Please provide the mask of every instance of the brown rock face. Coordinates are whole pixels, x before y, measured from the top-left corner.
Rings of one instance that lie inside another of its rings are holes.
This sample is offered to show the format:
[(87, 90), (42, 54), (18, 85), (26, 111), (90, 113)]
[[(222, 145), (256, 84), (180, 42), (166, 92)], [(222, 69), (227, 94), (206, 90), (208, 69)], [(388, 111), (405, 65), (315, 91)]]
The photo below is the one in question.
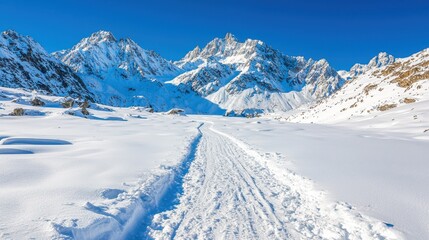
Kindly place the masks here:
[(380, 111), (386, 111), (391, 109), (397, 107), (397, 104), (386, 104), (382, 105), (378, 106), (378, 108), (376, 108)]
[(410, 98), (406, 98), (402, 101), (407, 104), (408, 104), (416, 102), (416, 99)]
[(22, 116), (26, 113), (25, 112), (23, 108), (15, 108), (12, 113), (9, 114), (12, 116)]

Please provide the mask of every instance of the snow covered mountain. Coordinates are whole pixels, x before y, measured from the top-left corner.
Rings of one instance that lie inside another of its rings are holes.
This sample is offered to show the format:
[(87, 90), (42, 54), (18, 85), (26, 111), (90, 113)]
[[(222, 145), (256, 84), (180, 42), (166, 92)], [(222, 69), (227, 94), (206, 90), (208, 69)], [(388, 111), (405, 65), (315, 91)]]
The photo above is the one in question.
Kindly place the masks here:
[[(375, 117), (388, 112), (388, 110), (421, 101), (429, 101), (429, 49), (425, 49), (409, 57), (396, 59), (392, 56), (385, 53), (381, 53), (370, 61), (368, 65), (355, 65), (350, 72), (350, 76), (354, 76), (341, 89), (329, 97), (314, 104), (296, 110), (295, 113), (288, 117), (289, 121), (306, 122), (336, 122), (349, 119)], [(418, 120), (418, 115), (409, 117)], [(406, 114), (412, 114), (407, 111)]]
[(183, 84), (189, 86), (199, 94), (228, 111), (240, 112), (245, 110), (258, 111), (283, 111), (292, 109), (310, 101), (328, 96), (343, 85), (344, 81), (335, 70), (331, 68), (326, 60), (307, 60), (302, 57), (293, 57), (287, 56), (269, 46), (262, 41), (249, 39), (244, 42), (240, 42), (230, 32), (223, 38), (216, 38), (210, 42), (202, 49), (198, 47), (191, 51), (182, 59), (174, 63), (186, 71), (170, 82), (177, 85)]
[(164, 59), (153, 51), (144, 50), (133, 41), (129, 39), (123, 39), (117, 40), (110, 32), (99, 31), (84, 39), (71, 49), (53, 53), (54, 56), (73, 69), (85, 82), (100, 103), (118, 106), (138, 105), (151, 106), (159, 110), (175, 107), (186, 108), (192, 112), (218, 113), (220, 109), (237, 113), (247, 112), (278, 111), (290, 110), (310, 101), (328, 96), (341, 87), (344, 82), (337, 72), (330, 67), (326, 60), (315, 61), (311, 59), (307, 60), (301, 57), (290, 57), (283, 54), (258, 40), (247, 40), (243, 43), (239, 42), (232, 34), (227, 34), (224, 39), (217, 38), (212, 41), (202, 50), (198, 47), (191, 51), (182, 60), (173, 63)]
[(118, 75), (125, 79), (129, 79), (134, 77), (145, 78), (150, 78), (156, 76), (175, 75), (180, 71), (174, 64), (164, 59), (155, 52), (142, 49), (139, 45), (129, 38), (117, 40), (112, 33), (105, 31), (100, 31), (92, 34), (90, 37), (83, 39), (70, 50), (65, 50), (53, 53), (54, 56), (60, 59), (78, 73), (88, 75), (94, 75), (99, 78), (104, 79)]
[(96, 96), (97, 101), (101, 103), (116, 106), (143, 106), (152, 107), (159, 111), (165, 111), (175, 107), (185, 108), (188, 112), (201, 113), (219, 113), (221, 112), (216, 105), (202, 98), (185, 86), (178, 87), (171, 84), (165, 84), (164, 81), (172, 78), (183, 71), (171, 62), (166, 60), (153, 51), (143, 49), (131, 39), (121, 39), (117, 40), (112, 33), (104, 31), (99, 31), (82, 40), (70, 50), (65, 50), (53, 53), (53, 55), (71, 68), (84, 80), (88, 87)]
[(37, 90), (43, 93), (52, 95), (80, 97), (93, 100), (93, 95), (89, 92), (84, 83), (72, 70), (50, 55), (43, 49), (41, 45), (34, 41), (31, 37), (23, 36), (13, 31), (6, 31), (0, 34), (0, 86), (14, 88), (23, 88), (31, 90)]

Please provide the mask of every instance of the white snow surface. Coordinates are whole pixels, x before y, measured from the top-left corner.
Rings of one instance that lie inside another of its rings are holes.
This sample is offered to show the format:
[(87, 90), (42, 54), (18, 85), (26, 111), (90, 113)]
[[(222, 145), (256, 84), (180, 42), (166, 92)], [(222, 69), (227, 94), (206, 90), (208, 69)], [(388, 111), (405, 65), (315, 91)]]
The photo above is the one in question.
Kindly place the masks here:
[[(427, 120), (413, 122), (412, 117), (405, 113), (412, 110), (408, 107), (378, 118), (365, 121), (326, 125), (295, 123), (284, 122), (281, 124), (269, 118), (262, 120), (250, 120), (246, 122), (225, 120), (222, 124), (218, 121), (219, 130), (240, 139), (253, 148), (280, 154), (286, 158), (285, 166), (300, 175), (308, 177), (316, 183), (316, 188), (326, 190), (329, 194), (329, 198), (348, 203), (362, 213), (376, 218), (393, 225), (404, 234), (406, 239), (427, 239), (429, 235), (429, 214), (429, 191), (427, 187), (429, 176), (427, 169), (429, 162), (427, 157), (429, 153), (429, 125)], [(424, 119), (428, 119), (429, 106), (426, 102), (416, 105), (413, 111)], [(399, 120), (397, 124), (390, 123), (393, 116)]]
[[(66, 227), (86, 227), (98, 219), (103, 219), (111, 223), (104, 230), (101, 226), (97, 231), (113, 231), (114, 223), (108, 214), (120, 215), (120, 211), (129, 209), (133, 202), (133, 196), (124, 196), (129, 193), (137, 198), (142, 197), (141, 186), (170, 173), (169, 169), (177, 166), (187, 151), (189, 143), (198, 132), (196, 128), (199, 123), (180, 118), (158, 114), (147, 117), (144, 109), (137, 108), (112, 111), (108, 108), (94, 105), (89, 110), (92, 115), (87, 119), (78, 114), (78, 108), (64, 109), (58, 103), (62, 98), (40, 96), (47, 104), (45, 108), (33, 107), (26, 102), (32, 95), (19, 90), (0, 88), (0, 203), (0, 239), (44, 239), (57, 238), (62, 234), (67, 235)], [(112, 212), (103, 214), (104, 210), (95, 206), (98, 202), (113, 201), (124, 194), (123, 200)], [(16, 107), (22, 107), (29, 115), (21, 117), (6, 116)], [(76, 112), (73, 117), (65, 112)], [(124, 218), (130, 217), (124, 211)], [(89, 236), (96, 236), (93, 231)]]
[[(0, 213), (0, 238), (9, 239), (183, 239), (268, 239), (428, 239), (428, 209), (429, 195), (426, 184), (429, 180), (427, 170), (428, 132), (421, 131), (427, 122), (411, 125), (380, 124), (371, 119), (367, 121), (379, 127), (371, 130), (354, 130), (349, 126), (329, 126), (283, 122), (269, 117), (253, 119), (190, 115), (170, 115), (162, 113), (150, 113), (143, 108), (116, 108), (93, 104), (88, 109), (91, 115), (83, 116), (76, 104), (71, 108), (62, 108), (61, 103), (66, 99), (0, 87)], [(44, 107), (31, 106), (28, 102), (36, 96), (46, 103)], [(25, 116), (8, 116), (18, 106), (25, 110)], [(414, 111), (429, 112), (426, 104), (416, 103)]]
[[(358, 206), (368, 206), (371, 215), (397, 224), (410, 239), (429, 239), (428, 191), (426, 186), (429, 181), (427, 169), (428, 160), (429, 120), (429, 50), (425, 49), (409, 57), (396, 59), (392, 62), (393, 57), (384, 58), (386, 65), (375, 64), (374, 58), (367, 66), (373, 65), (362, 73), (350, 79), (339, 91), (327, 98), (316, 103), (306, 105), (286, 113), (273, 114), (268, 117), (290, 122), (324, 124), (327, 132), (318, 136), (326, 143), (321, 145), (316, 141), (305, 141), (312, 146), (310, 151), (297, 154), (299, 159), (310, 159), (304, 155), (324, 158), (324, 162), (310, 162), (302, 164), (303, 174), (312, 175), (316, 181), (339, 190), (336, 194), (345, 199), (354, 199)], [(334, 137), (337, 128), (353, 129), (354, 134), (346, 133)], [(331, 171), (324, 167), (336, 164), (338, 171)], [(346, 146), (351, 146), (362, 151), (355, 152)], [(313, 170), (322, 170), (328, 174), (319, 174)], [(370, 195), (361, 194), (364, 188)], [(294, 142), (300, 139), (293, 135)], [(378, 59), (387, 54), (380, 53)], [(290, 154), (297, 149), (290, 149)], [(331, 160), (331, 164), (324, 165)], [(322, 163), (319, 167), (316, 163)]]

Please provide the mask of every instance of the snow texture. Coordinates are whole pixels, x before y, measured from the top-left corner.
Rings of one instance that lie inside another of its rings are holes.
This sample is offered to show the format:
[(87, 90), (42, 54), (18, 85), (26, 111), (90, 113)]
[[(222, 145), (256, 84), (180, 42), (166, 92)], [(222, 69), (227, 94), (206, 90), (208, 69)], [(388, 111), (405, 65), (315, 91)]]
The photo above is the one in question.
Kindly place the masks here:
[[(425, 193), (425, 163), (421, 157), (427, 147), (426, 133), (411, 134), (397, 133), (366, 132), (350, 130), (346, 128), (287, 123), (269, 118), (253, 119), (190, 115), (174, 115), (151, 113), (143, 108), (119, 108), (93, 104), (88, 108), (90, 115), (69, 115), (70, 111), (79, 112), (79, 107), (62, 108), (63, 97), (36, 95), (46, 106), (31, 106), (29, 102), (35, 94), (20, 90), (1, 88), (1, 100), (0, 118), (7, 128), (2, 128), (0, 133), (2, 150), (0, 183), (3, 190), (0, 195), (1, 206), (0, 229), (1, 238), (74, 239), (220, 238), (329, 239), (424, 239), (428, 234), (424, 227), (429, 220), (420, 214), (426, 206), (429, 195)], [(43, 112), (43, 116), (7, 116), (16, 107)], [(364, 138), (371, 147), (364, 156), (356, 144)], [(398, 175), (397, 169), (407, 169), (414, 177), (395, 179)], [(392, 153), (387, 157), (376, 153), (376, 146), (391, 149)], [(407, 152), (413, 152), (412, 160), (421, 165), (412, 164), (401, 157)], [(335, 150), (342, 158), (330, 157)], [(7, 155), (12, 146), (16, 150)], [(385, 173), (380, 177), (380, 167)], [(402, 144), (406, 138), (409, 144)], [(416, 188), (402, 188), (409, 185)], [(402, 210), (391, 211), (395, 207)]]

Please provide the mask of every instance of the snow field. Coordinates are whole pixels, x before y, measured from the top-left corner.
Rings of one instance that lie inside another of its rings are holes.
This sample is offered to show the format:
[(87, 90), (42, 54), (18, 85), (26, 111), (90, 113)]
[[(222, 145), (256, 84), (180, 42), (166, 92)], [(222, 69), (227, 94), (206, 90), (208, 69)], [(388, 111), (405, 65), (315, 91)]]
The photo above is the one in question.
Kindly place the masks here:
[[(64, 109), (53, 102), (47, 107), (34, 107), (26, 105), (26, 101), (12, 102), (10, 98), (1, 101), (0, 156), (0, 203), (0, 237), (6, 239), (144, 239), (237, 239), (286, 239), (424, 239), (427, 233), (424, 227), (428, 220), (423, 214), (429, 196), (424, 189), (426, 164), (421, 155), (427, 148), (427, 141), (421, 131), (388, 127), (389, 131), (374, 128), (370, 131), (357, 131), (347, 127), (287, 123), (267, 118), (248, 119), (213, 116), (180, 116), (157, 113), (151, 114), (140, 108), (109, 108), (99, 105), (92, 105), (88, 119), (81, 115), (69, 116), (68, 111), (78, 113), (79, 109)], [(11, 117), (6, 115), (18, 106), (42, 112), (42, 116)], [(388, 157), (377, 153), (377, 147), (392, 149)], [(411, 162), (403, 162), (404, 155), (410, 156)], [(361, 140), (366, 151), (356, 147)]]

